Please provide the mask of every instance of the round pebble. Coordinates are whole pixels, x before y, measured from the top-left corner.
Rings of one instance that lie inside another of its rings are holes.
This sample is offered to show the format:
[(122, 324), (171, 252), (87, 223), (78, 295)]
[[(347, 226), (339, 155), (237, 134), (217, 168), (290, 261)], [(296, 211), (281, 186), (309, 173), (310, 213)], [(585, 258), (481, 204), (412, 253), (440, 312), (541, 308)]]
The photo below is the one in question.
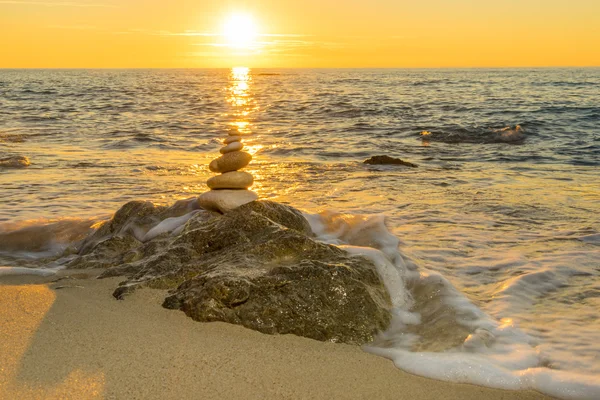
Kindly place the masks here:
[(214, 189), (246, 189), (253, 185), (253, 177), (250, 173), (246, 172), (238, 171), (233, 171), (218, 175), (208, 179), (207, 184), (209, 188)]
[(241, 136), (228, 136), (223, 142), (224, 144), (228, 144), (234, 142), (239, 142), (243, 139), (242, 138)]
[(236, 171), (243, 168), (249, 164), (252, 159), (252, 157), (249, 153), (245, 152), (237, 151), (232, 151), (234, 152), (227, 153), (216, 159), (212, 161), (209, 165), (210, 171), (218, 173), (223, 173), (231, 171)]
[(244, 147), (242, 143), (240, 142), (233, 142), (224, 147), (220, 149), (220, 153), (223, 154), (224, 154), (236, 151), (240, 151)]

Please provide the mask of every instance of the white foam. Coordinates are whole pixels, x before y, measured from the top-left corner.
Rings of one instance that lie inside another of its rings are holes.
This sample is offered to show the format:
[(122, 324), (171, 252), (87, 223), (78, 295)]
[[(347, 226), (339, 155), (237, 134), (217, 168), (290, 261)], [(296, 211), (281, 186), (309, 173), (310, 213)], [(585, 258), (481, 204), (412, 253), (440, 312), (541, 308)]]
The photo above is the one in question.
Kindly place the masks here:
[(0, 223), (0, 252), (9, 253), (19, 258), (34, 259), (38, 259), (56, 256), (60, 254), (73, 243), (83, 239), (88, 234), (92, 231), (95, 220), (91, 219), (63, 218), (64, 219), (52, 220), (43, 219), (23, 221), (15, 223)]
[(319, 214), (304, 214), (310, 225), (318, 240), (331, 244), (348, 245), (363, 247), (368, 247), (377, 249), (384, 253), (392, 263), (400, 268), (407, 268), (412, 269), (415, 267), (413, 263), (404, 259), (398, 250), (398, 247), (401, 242), (397, 237), (390, 233), (386, 226), (386, 217), (382, 214), (367, 215), (349, 214), (344, 214), (331, 211), (325, 211)]
[(402, 274), (406, 269), (399, 269), (388, 259), (384, 253), (376, 249), (364, 247), (345, 245), (339, 246), (349, 253), (363, 256), (372, 261), (376, 267), (379, 275), (383, 281), (390, 296), (393, 307), (404, 309), (409, 307), (412, 301), (408, 292), (405, 286)]
[(597, 377), (581, 375), (540, 367), (530, 367), (531, 364), (535, 364), (536, 358), (526, 346), (515, 344), (511, 346), (504, 345), (500, 354), (470, 353), (454, 351), (440, 353), (422, 352), (413, 352), (401, 349), (395, 349), (372, 347), (365, 347), (366, 351), (391, 359), (397, 367), (414, 374), (434, 379), (458, 383), (470, 383), (488, 387), (511, 390), (536, 390), (551, 396), (567, 399), (591, 400), (600, 398), (600, 381)]
[(164, 233), (168, 233), (170, 232), (174, 235), (180, 233), (184, 226), (187, 221), (194, 215), (201, 211), (195, 210), (184, 215), (178, 217), (174, 217), (166, 218), (151, 229), (141, 238), (143, 242), (151, 240), (156, 237)]
[(55, 269), (34, 268), (18, 267), (0, 267), (0, 276), (30, 275), (41, 276), (50, 276), (56, 274), (57, 270)]

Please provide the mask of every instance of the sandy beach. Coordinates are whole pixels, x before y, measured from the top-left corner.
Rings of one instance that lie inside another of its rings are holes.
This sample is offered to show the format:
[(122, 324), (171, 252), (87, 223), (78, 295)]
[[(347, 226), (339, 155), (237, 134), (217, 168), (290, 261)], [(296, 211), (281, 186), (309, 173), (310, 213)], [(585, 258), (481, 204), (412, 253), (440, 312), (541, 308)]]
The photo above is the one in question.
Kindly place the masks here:
[[(449, 398), (472, 399), (541, 399), (547, 397), (534, 392), (516, 392), (435, 381), (408, 374), (396, 369), (391, 361), (363, 352), (359, 347), (341, 344), (326, 343), (290, 335), (271, 336), (226, 323), (198, 323), (186, 317), (182, 312), (167, 310), (160, 306), (164, 292), (145, 288), (119, 302), (110, 295), (121, 278), (98, 280), (90, 276), (73, 274), (78, 278), (65, 279), (33, 277), (2, 277), (0, 284), (0, 399), (184, 399), (241, 398), (249, 399), (282, 398), (314, 398), (431, 399)], [(68, 276), (70, 271), (62, 271), (60, 275)]]

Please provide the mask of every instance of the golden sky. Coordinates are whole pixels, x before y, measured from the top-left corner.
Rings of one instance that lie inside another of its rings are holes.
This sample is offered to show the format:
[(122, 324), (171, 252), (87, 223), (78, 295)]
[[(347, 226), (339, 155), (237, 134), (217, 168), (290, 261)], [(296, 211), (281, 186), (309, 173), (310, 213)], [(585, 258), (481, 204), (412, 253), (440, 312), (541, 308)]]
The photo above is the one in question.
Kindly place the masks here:
[(493, 67), (516, 66), (600, 66), (600, 0), (328, 0), (254, 0), (250, 1), (204, 0), (0, 0), (0, 68), (96, 68), (229, 67), (240, 65), (252, 67)]

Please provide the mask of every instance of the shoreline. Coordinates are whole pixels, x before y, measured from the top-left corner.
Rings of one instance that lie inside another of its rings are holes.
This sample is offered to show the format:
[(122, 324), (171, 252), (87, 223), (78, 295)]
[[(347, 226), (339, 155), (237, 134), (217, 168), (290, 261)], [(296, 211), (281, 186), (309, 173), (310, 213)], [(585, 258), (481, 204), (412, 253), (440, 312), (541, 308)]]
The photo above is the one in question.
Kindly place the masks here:
[[(211, 398), (364, 398), (395, 399), (400, 396), (419, 400), (447, 398), (476, 399), (550, 399), (534, 391), (510, 391), (433, 380), (409, 374), (396, 368), (391, 361), (365, 352), (356, 346), (317, 341), (292, 335), (267, 335), (235, 325), (218, 322), (200, 323), (189, 318), (181, 311), (168, 310), (161, 307), (164, 291), (144, 288), (120, 301), (113, 299), (112, 292), (122, 277), (94, 280), (94, 272), (61, 270), (55, 277), (13, 276), (0, 277), (0, 358), (0, 398), (154, 399)], [(51, 282), (71, 274), (72, 278)]]

